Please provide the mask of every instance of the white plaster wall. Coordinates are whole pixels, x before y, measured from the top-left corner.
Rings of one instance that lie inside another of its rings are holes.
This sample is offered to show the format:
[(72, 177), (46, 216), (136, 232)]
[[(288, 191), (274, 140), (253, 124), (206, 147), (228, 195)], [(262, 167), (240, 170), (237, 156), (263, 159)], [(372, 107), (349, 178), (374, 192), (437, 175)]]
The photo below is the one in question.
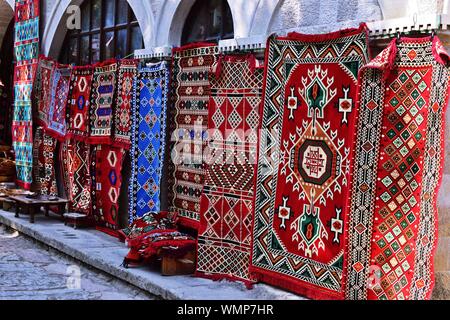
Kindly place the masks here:
[(323, 0), (319, 2), (312, 0), (305, 0), (301, 1), (291, 0), (282, 0), (272, 16), (268, 30), (269, 34), (274, 33), (282, 34), (287, 31), (294, 30), (307, 33), (323, 33), (347, 27), (356, 26), (361, 22), (374, 21), (382, 19), (381, 11), (377, 0)]
[[(372, 21), (402, 16), (408, 16), (415, 12), (426, 13), (437, 13), (448, 7), (449, 0), (307, 0), (228, 0), (232, 12), (234, 29), (236, 38), (242, 38), (254, 36), (267, 36), (274, 32), (281, 34), (294, 30), (307, 33), (323, 33), (347, 27), (357, 26), (361, 21)], [(180, 44), (181, 35), (185, 20), (195, 0), (128, 0), (139, 21), (144, 38), (145, 48), (164, 46), (176, 46)], [(65, 34), (65, 22), (63, 18), (68, 4), (79, 4), (84, 0), (44, 0), (43, 25), (42, 53), (56, 57), (60, 50)], [(13, 4), (14, 0), (7, 0)]]

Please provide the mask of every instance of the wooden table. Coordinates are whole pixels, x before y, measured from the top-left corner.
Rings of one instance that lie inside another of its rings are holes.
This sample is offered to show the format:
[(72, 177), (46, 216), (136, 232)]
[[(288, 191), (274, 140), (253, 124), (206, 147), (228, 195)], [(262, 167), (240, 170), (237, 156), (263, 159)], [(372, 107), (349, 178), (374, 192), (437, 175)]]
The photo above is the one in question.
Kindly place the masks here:
[(34, 223), (34, 217), (36, 213), (36, 208), (39, 213), (41, 207), (45, 207), (45, 216), (48, 217), (49, 215), (49, 206), (58, 206), (61, 215), (66, 212), (66, 207), (69, 201), (67, 199), (59, 198), (56, 200), (49, 200), (47, 196), (39, 196), (35, 198), (29, 198), (23, 195), (18, 195), (8, 197), (16, 202), (15, 217), (19, 217), (19, 212), (20, 208), (29, 213), (30, 219), (30, 223)]

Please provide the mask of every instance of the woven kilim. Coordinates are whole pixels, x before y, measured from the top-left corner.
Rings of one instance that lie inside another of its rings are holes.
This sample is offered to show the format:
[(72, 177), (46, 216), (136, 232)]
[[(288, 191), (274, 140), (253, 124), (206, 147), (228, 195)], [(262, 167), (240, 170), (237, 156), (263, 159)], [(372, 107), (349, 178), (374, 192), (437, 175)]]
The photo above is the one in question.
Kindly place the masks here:
[(58, 196), (58, 192), (55, 173), (55, 156), (57, 140), (45, 133), (42, 127), (37, 127), (34, 138), (33, 154), (34, 158), (34, 181), (37, 192), (42, 195)]
[(344, 235), (344, 225), (347, 221), (348, 211), (346, 207), (349, 195), (350, 164), (354, 126), (358, 71), (368, 60), (367, 29), (363, 23), (359, 29), (349, 29), (322, 35), (306, 35), (291, 33), (286, 37), (270, 38), (268, 44), (262, 127), (260, 139), (252, 250), (251, 270), (261, 280), (316, 299), (344, 299), (343, 264), (346, 241)]
[(55, 67), (55, 62), (52, 60), (41, 55), (39, 58), (39, 62), (37, 70), (36, 79), (33, 90), (33, 96), (35, 100), (34, 106), (35, 106), (36, 115), (35, 117), (39, 125), (45, 128), (48, 127), (48, 120), (49, 108), (51, 100), (51, 94), (53, 74)]
[(66, 195), (69, 200), (69, 208), (71, 212), (76, 212), (91, 215), (91, 186), (90, 161), (90, 146), (84, 142), (73, 139), (67, 139), (61, 146), (61, 159)]
[(45, 129), (46, 133), (59, 140), (64, 140), (66, 133), (66, 109), (68, 98), (71, 74), (72, 70), (71, 66), (57, 64), (53, 72), (51, 91), (51, 98), (48, 110), (48, 125)]
[(118, 201), (122, 180), (121, 173), (124, 151), (122, 148), (118, 148), (107, 145), (98, 145), (92, 149), (91, 162), (92, 188), (91, 192), (92, 196), (92, 212), (98, 229), (116, 236), (118, 235), (116, 231), (118, 228), (118, 214), (119, 206)]
[(72, 138), (79, 141), (85, 141), (89, 136), (89, 121), (90, 97), (93, 74), (93, 68), (90, 66), (84, 66), (82, 67), (76, 67), (72, 70), (72, 74), (70, 84), (69, 96), (67, 109), (67, 138)]
[(89, 142), (93, 144), (109, 144), (111, 141), (113, 114), (113, 106), (116, 83), (117, 62), (113, 60), (102, 63), (95, 66), (91, 92), (90, 121), (90, 135)]
[(136, 81), (133, 106), (132, 121), (132, 141), (131, 158), (132, 166), (129, 185), (129, 206), (130, 224), (135, 218), (140, 217), (149, 212), (156, 212), (160, 211), (160, 186), (164, 152), (165, 150), (165, 143), (167, 96), (169, 72), (166, 62), (162, 62), (152, 66), (139, 68)]
[(206, 158), (207, 164), (204, 189), (201, 197), (200, 226), (198, 232), (196, 275), (216, 279), (227, 278), (231, 280), (239, 280), (248, 285), (252, 284), (253, 280), (249, 273), (251, 233), (253, 214), (253, 201), (255, 185), (258, 131), (260, 127), (260, 108), (262, 92), (263, 68), (254, 69), (259, 64), (253, 55), (247, 56), (223, 56), (213, 67), (214, 72), (210, 74), (211, 94), (209, 105), (208, 127), (211, 139), (210, 148), (210, 158)]
[(113, 142), (115, 146), (120, 146), (127, 150), (130, 148), (131, 140), (130, 141), (131, 131), (131, 109), (133, 89), (133, 83), (136, 76), (137, 68), (137, 60), (129, 59), (124, 59), (119, 62), (117, 85), (117, 90), (116, 105), (114, 111), (113, 138)]
[(32, 179), (33, 142), (32, 131), (32, 90), (38, 62), (39, 32), (39, 0), (15, 0), (15, 31), (14, 50), (16, 62), (14, 69), (14, 109), (12, 127), (12, 137), (15, 154), (17, 181), (17, 185), (27, 189), (31, 187)]
[(179, 224), (198, 229), (200, 217), (200, 198), (204, 181), (204, 174), (203, 151), (206, 145), (205, 133), (207, 128), (208, 108), (210, 89), (208, 76), (211, 66), (216, 62), (218, 55), (218, 46), (211, 44), (195, 44), (173, 49), (172, 80), (171, 93), (173, 105), (170, 124), (171, 142), (170, 148), (171, 158), (168, 162), (169, 168), (168, 182), (169, 186), (169, 210), (179, 212)]
[(437, 211), (436, 204), (439, 185), (442, 177), (444, 154), (445, 111), (448, 99), (449, 73), (447, 65), (449, 58), (438, 38), (401, 38), (398, 46), (395, 41), (360, 72), (360, 102), (356, 140), (349, 231), (348, 271), (345, 297), (352, 299), (429, 299), (434, 285), (433, 258), (437, 242)]

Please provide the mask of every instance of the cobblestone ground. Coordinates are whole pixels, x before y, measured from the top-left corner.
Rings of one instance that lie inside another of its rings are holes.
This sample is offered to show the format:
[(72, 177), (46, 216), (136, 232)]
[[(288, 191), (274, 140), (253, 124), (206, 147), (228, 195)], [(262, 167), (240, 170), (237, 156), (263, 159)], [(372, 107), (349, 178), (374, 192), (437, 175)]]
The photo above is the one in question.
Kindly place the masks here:
[(78, 262), (40, 244), (0, 224), (0, 300), (11, 299), (38, 300), (51, 300), (55, 299), (62, 300), (72, 299), (81, 300), (93, 299), (98, 300), (133, 300), (154, 299), (154, 297), (135, 287), (129, 285), (108, 275), (83, 265)]

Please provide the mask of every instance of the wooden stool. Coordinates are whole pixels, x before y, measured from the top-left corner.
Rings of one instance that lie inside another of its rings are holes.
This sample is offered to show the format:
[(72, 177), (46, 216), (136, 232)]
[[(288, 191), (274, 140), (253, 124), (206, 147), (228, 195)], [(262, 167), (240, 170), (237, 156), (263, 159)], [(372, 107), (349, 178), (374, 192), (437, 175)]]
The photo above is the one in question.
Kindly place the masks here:
[(7, 211), (11, 211), (13, 208), (15, 204), (15, 201), (10, 199), (7, 197), (0, 197), (0, 202), (3, 209), (3, 210)]
[(182, 275), (194, 274), (196, 266), (195, 261), (195, 251), (193, 250), (187, 253), (187, 254), (180, 258), (175, 258), (171, 256), (163, 256), (161, 266), (161, 274), (165, 276)]
[(64, 220), (64, 224), (67, 225), (73, 225), (73, 228), (76, 229), (80, 226), (88, 226), (89, 224), (86, 214), (83, 214), (71, 212), (63, 214)]

